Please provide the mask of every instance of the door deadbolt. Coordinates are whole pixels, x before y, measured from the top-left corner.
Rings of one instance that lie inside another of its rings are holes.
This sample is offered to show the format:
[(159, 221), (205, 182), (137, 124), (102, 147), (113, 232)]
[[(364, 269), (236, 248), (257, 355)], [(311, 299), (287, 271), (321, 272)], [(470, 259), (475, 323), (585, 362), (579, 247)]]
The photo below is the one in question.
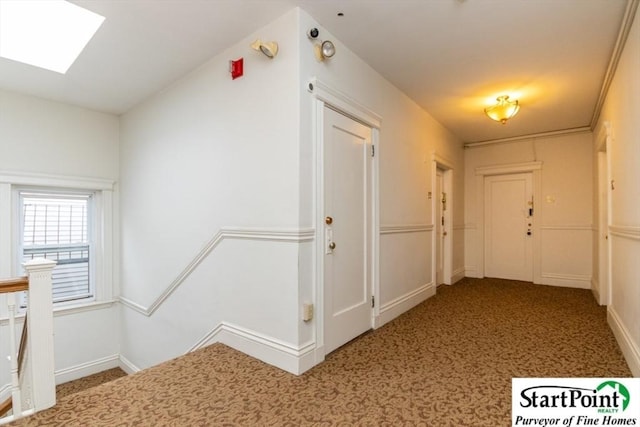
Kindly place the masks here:
[(325, 222), (327, 225), (331, 225), (333, 222), (333, 218), (331, 216), (327, 216), (326, 218), (325, 216)]
[(335, 242), (331, 242), (329, 245), (329, 249), (334, 250), (336, 246)]

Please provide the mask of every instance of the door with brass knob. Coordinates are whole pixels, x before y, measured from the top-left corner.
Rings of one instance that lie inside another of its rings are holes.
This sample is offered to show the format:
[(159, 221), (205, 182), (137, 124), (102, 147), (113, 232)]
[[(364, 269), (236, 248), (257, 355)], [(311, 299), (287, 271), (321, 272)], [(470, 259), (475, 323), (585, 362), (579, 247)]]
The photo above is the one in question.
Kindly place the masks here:
[(371, 291), (371, 275), (368, 270), (371, 266), (371, 176), (371, 129), (331, 109), (324, 108), (323, 145), (324, 154), (323, 163), (323, 200), (324, 216), (320, 226), (324, 229), (324, 250), (323, 267), (324, 290), (323, 294), (324, 308), (324, 353), (332, 351), (371, 328), (372, 324)]
[(491, 277), (529, 282), (533, 281), (533, 244), (534, 218), (535, 212), (533, 202), (533, 176), (532, 172), (485, 176), (484, 181), (484, 272), (486, 277)]

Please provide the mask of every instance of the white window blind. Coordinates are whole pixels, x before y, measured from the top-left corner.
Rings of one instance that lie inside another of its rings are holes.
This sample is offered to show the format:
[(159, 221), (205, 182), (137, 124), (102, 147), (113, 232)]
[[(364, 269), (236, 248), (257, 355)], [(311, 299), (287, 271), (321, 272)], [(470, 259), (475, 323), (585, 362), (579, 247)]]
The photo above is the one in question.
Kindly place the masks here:
[(27, 261), (36, 258), (44, 258), (56, 261), (57, 264), (53, 271), (53, 303), (94, 297), (91, 277), (90, 210), (91, 195), (75, 195), (21, 192), (22, 216), (22, 242), (23, 260)]

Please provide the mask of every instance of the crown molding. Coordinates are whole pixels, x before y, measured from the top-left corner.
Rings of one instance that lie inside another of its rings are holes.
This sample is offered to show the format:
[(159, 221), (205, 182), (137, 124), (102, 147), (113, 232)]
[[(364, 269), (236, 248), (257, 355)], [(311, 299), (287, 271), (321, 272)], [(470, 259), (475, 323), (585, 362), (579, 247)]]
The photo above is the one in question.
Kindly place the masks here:
[(629, 0), (627, 6), (614, 48), (606, 71), (598, 98), (594, 110), (591, 121), (590, 128), (595, 129), (611, 84), (616, 72), (618, 64), (625, 46), (630, 31), (634, 21), (635, 16), (640, 0)]
[(550, 137), (591, 132), (591, 129), (588, 125), (583, 127), (573, 128), (553, 131), (530, 134), (499, 139), (465, 143), (463, 148), (472, 148), (504, 143), (515, 142), (523, 140), (533, 139), (537, 138)]

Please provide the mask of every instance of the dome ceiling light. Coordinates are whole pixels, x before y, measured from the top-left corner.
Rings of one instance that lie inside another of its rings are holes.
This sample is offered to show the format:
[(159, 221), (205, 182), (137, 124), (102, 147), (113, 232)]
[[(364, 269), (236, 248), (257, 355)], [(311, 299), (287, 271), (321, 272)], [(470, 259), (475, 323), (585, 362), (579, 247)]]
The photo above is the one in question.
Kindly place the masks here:
[(508, 95), (503, 95), (498, 97), (497, 98), (497, 104), (491, 107), (484, 108), (484, 111), (487, 116), (493, 120), (501, 123), (506, 124), (507, 120), (511, 118), (517, 114), (520, 108), (518, 100), (510, 101)]

